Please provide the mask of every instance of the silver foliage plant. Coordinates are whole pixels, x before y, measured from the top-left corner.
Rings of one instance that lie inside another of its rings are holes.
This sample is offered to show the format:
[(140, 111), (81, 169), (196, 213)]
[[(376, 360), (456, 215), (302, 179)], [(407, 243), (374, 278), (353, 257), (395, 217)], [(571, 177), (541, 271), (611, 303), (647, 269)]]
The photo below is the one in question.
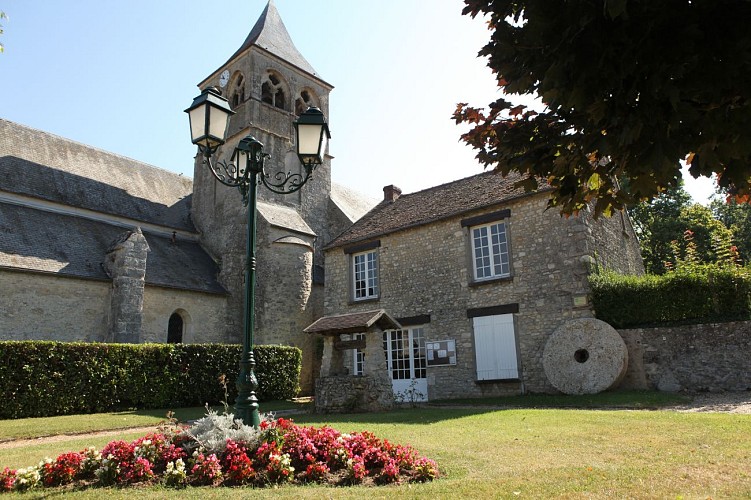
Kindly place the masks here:
[[(219, 455), (226, 450), (227, 439), (244, 443), (247, 448), (254, 449), (260, 445), (261, 431), (250, 426), (243, 424), (242, 420), (234, 418), (234, 414), (225, 412), (220, 414), (213, 410), (207, 405), (207, 415), (196, 421), (186, 432), (193, 440), (183, 446), (189, 451), (200, 448), (203, 453)], [(274, 419), (272, 414), (264, 414), (261, 418), (270, 422)]]

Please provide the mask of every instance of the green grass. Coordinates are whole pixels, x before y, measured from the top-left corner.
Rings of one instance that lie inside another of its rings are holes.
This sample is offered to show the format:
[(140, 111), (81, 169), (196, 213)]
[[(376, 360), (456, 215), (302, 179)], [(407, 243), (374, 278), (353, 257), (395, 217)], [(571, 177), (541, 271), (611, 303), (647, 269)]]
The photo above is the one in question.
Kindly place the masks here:
[(690, 397), (675, 394), (651, 391), (614, 391), (591, 395), (557, 395), (535, 394), (487, 398), (472, 398), (445, 400), (433, 400), (429, 404), (438, 406), (491, 406), (533, 408), (611, 408), (646, 409), (656, 409), (661, 407), (678, 405), (690, 402)]
[[(751, 496), (751, 415), (708, 413), (679, 413), (670, 411), (566, 409), (416, 408), (383, 413), (329, 416), (303, 414), (293, 417), (297, 423), (305, 425), (330, 425), (344, 432), (369, 430), (392, 442), (413, 444), (422, 454), (437, 460), (443, 474), (440, 480), (426, 484), (370, 488), (337, 488), (314, 486), (251, 490), (240, 488), (193, 488), (174, 492), (158, 487), (119, 489), (91, 489), (64, 493), (73, 498), (246, 498), (250, 495), (261, 498), (487, 498), (600, 498), (623, 497), (646, 498), (734, 498)], [(39, 444), (19, 450), (0, 450), (0, 467), (30, 465), (45, 456), (52, 456), (92, 444), (100, 447), (114, 437), (98, 441), (83, 439), (61, 443)], [(122, 439), (134, 439), (138, 435), (124, 434)]]
[[(28, 439), (65, 434), (80, 434), (106, 430), (124, 429), (136, 427), (154, 426), (166, 420), (168, 409), (156, 409), (154, 410), (136, 410), (85, 415), (73, 415), (53, 417), (31, 418), (8, 420), (0, 420), (0, 442), (18, 439)], [(282, 410), (297, 409), (303, 410), (308, 407), (308, 403), (299, 403), (291, 401), (274, 401), (261, 403), (261, 411), (266, 412), (273, 412)], [(172, 409), (175, 417), (182, 423), (204, 417), (206, 410), (202, 407)], [(224, 411), (223, 406), (213, 407), (218, 412)]]

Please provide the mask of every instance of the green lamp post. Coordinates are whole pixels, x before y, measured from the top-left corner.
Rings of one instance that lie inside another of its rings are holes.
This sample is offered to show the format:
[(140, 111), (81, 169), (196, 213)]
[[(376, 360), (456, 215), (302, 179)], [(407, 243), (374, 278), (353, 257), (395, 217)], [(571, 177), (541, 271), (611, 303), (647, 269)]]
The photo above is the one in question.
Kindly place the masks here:
[(244, 325), (243, 346), (237, 382), (238, 394), (235, 404), (235, 416), (246, 424), (256, 427), (260, 424), (259, 408), (256, 392), (258, 385), (254, 371), (255, 363), (253, 351), (254, 343), (254, 308), (255, 296), (257, 187), (260, 181), (267, 189), (280, 194), (289, 194), (297, 191), (305, 185), (318, 165), (322, 164), (327, 140), (330, 134), (324, 115), (318, 108), (310, 107), (294, 122), (297, 154), (303, 166), (304, 173), (280, 172), (270, 175), (264, 171), (264, 162), (270, 156), (263, 151), (264, 145), (250, 134), (241, 140), (234, 151), (229, 162), (212, 160), (212, 156), (223, 143), (230, 117), (234, 113), (216, 88), (208, 88), (195, 98), (191, 106), (185, 110), (189, 115), (192, 141), (204, 157), (204, 162), (218, 181), (227, 186), (237, 188), (242, 196), (243, 204), (247, 209), (247, 234), (244, 299)]

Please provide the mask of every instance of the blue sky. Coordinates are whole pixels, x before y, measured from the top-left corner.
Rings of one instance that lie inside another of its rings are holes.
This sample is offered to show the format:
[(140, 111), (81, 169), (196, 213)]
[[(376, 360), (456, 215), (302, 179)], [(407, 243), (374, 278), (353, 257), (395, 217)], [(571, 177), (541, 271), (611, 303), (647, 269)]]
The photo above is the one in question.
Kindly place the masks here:
[[(132, 0), (125, 2), (98, 0), (1, 0), (0, 7), (10, 18), (3, 21), (5, 52), (0, 55), (0, 117), (46, 131), (192, 177), (195, 150), (189, 139), (187, 115), (183, 112), (198, 92), (196, 85), (226, 61), (239, 48), (265, 6), (267, 0), (227, 0), (220, 2), (185, 0)], [(489, 36), (483, 20), (461, 16), (461, 0), (382, 0), (375, 2), (350, 0), (274, 0), (296, 47), (326, 81), (334, 85), (330, 105), (332, 179), (380, 200), (383, 186), (394, 183), (408, 193), (481, 172), (472, 150), (458, 141), (462, 130), (449, 119), (458, 101), (483, 106), (497, 97), (491, 72), (476, 55)], [(704, 202), (712, 186), (698, 190), (687, 180), (689, 189), (697, 200)]]

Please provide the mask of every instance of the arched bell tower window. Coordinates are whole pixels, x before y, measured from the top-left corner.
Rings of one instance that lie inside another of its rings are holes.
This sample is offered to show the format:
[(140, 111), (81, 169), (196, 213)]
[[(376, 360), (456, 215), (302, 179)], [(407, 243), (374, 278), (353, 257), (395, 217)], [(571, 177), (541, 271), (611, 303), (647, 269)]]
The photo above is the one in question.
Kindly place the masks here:
[(298, 97), (295, 102), (295, 114), (298, 116), (305, 112), (310, 106), (319, 107), (319, 103), (317, 97), (313, 91), (309, 89), (303, 89)]
[(230, 103), (231, 108), (234, 109), (239, 105), (245, 101), (245, 82), (244, 77), (240, 72), (236, 73), (230, 86), (230, 90), (231, 94)]
[(262, 85), (262, 94), (261, 98), (263, 102), (283, 110), (287, 110), (287, 97), (288, 93), (286, 84), (280, 75), (272, 71), (267, 71), (266, 78)]
[(183, 343), (184, 321), (181, 315), (177, 311), (170, 316), (168, 324), (168, 328), (167, 343)]

